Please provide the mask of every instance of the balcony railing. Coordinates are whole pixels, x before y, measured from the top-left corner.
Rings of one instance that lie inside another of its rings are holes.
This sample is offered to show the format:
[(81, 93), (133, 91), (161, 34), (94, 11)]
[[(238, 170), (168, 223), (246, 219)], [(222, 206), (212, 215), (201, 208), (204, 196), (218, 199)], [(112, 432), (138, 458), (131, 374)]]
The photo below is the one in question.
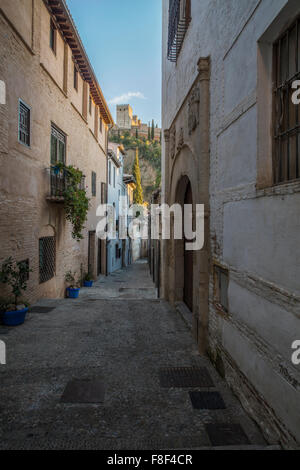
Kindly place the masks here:
[(168, 59), (173, 62), (176, 62), (180, 51), (182, 46), (183, 41), (191, 19), (191, 0), (169, 0), (169, 18), (168, 41)]
[[(68, 177), (67, 173), (63, 170), (60, 171), (54, 167), (48, 168), (50, 179), (50, 193), (47, 197), (48, 200), (56, 202), (64, 202), (64, 193), (67, 188), (68, 184)], [(83, 177), (81, 182), (78, 189), (85, 189), (85, 178)]]

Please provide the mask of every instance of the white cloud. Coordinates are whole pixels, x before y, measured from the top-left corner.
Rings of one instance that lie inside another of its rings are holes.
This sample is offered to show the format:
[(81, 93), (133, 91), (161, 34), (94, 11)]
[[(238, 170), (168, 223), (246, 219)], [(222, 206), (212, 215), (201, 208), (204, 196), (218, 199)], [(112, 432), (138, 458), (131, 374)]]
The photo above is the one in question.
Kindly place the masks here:
[(115, 97), (109, 101), (109, 104), (115, 105), (118, 104), (128, 104), (126, 103), (130, 101), (130, 99), (135, 98), (142, 99), (146, 99), (146, 97), (140, 92), (127, 92), (120, 96)]

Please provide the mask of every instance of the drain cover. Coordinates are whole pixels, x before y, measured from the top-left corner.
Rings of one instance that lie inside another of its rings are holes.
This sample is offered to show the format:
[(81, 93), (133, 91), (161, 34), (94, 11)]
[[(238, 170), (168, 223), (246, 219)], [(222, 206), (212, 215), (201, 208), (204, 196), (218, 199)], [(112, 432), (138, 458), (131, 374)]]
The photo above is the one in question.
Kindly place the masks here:
[(74, 379), (68, 382), (61, 398), (61, 402), (66, 403), (102, 403), (104, 400), (105, 391), (103, 379), (101, 378), (97, 378), (95, 379)]
[(55, 309), (55, 307), (48, 307), (38, 306), (34, 306), (29, 309), (29, 313), (49, 313)]
[(222, 397), (218, 392), (208, 392), (190, 391), (189, 393), (193, 408), (198, 409), (214, 410), (221, 409), (225, 409), (226, 407)]
[(214, 446), (233, 445), (246, 445), (250, 444), (249, 440), (244, 431), (242, 427), (238, 424), (223, 424), (217, 423), (219, 424), (207, 424), (205, 427), (212, 445)]
[(194, 387), (214, 387), (214, 384), (206, 368), (184, 367), (179, 367), (175, 368), (161, 368), (159, 371), (159, 375), (160, 383), (161, 387), (166, 388), (179, 387), (183, 388)]

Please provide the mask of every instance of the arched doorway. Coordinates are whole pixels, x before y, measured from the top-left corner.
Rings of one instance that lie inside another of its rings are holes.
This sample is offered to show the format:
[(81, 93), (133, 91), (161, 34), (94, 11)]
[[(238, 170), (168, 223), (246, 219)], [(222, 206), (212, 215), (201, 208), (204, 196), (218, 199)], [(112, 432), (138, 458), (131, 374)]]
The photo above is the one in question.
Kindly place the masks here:
[[(194, 251), (186, 249), (186, 244), (189, 240), (184, 237), (184, 273), (183, 296), (183, 300), (192, 313), (193, 310), (193, 257)], [(193, 201), (192, 190), (190, 181), (189, 181), (186, 188), (184, 199), (183, 216), (185, 212), (185, 205), (192, 205)]]
[[(184, 302), (192, 313), (194, 310), (195, 304), (193, 284), (194, 272), (194, 251), (186, 250), (186, 242), (191, 242), (191, 240), (185, 239), (184, 228), (185, 204), (193, 205), (193, 199), (192, 186), (190, 180), (186, 175), (180, 176), (176, 189), (175, 202), (181, 206), (182, 210), (182, 237), (179, 239), (174, 239), (171, 245), (171, 251), (174, 257), (175, 266), (174, 273), (174, 279), (170, 278), (170, 282), (173, 283), (173, 287), (174, 297), (170, 299), (172, 303), (177, 301)], [(173, 236), (174, 234), (174, 219), (172, 228)]]

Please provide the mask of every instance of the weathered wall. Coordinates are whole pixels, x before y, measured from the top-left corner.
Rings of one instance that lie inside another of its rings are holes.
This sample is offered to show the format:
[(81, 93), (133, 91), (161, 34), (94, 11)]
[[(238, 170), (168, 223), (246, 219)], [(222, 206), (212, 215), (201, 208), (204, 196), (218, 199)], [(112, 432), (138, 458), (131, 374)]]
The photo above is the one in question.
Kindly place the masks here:
[[(300, 371), (291, 361), (291, 343), (298, 338), (300, 302), (299, 289), (300, 259), (299, 236), (299, 182), (284, 185), (279, 188), (257, 189), (258, 171), (262, 175), (270, 167), (271, 152), (262, 151), (269, 139), (271, 126), (266, 113), (270, 100), (268, 93), (271, 87), (265, 75), (266, 56), (259, 60), (260, 50), (266, 43), (268, 51), (281, 30), (300, 13), (300, 2), (283, 0), (227, 0), (192, 0), (192, 19), (176, 64), (167, 61), (168, 1), (163, 1), (163, 89), (162, 104), (163, 130), (172, 129), (172, 123), (181, 119), (182, 106), (198, 73), (197, 62), (200, 57), (210, 57), (211, 74), (210, 79), (210, 240), (211, 252), (210, 267), (216, 262), (229, 269), (229, 315), (222, 314), (215, 308), (213, 271), (210, 272), (208, 351), (216, 364), (222, 363), (228, 380), (246, 407), (261, 426), (268, 439), (273, 442), (279, 439), (287, 446), (295, 446), (295, 440), (300, 441), (300, 399), (299, 395)], [(163, 183), (162, 198), (168, 200), (170, 184), (177, 186), (166, 165), (169, 142), (163, 140), (163, 156), (162, 171)], [(168, 274), (165, 269), (162, 276), (164, 280), (163, 293), (168, 294)], [(193, 179), (193, 185), (201, 189), (201, 181)], [(178, 179), (183, 171), (179, 169), (174, 174)], [(258, 166), (258, 156), (264, 160)], [(198, 163), (200, 169), (202, 164), (200, 156)], [(186, 161), (186, 169), (191, 165)]]
[[(18, 261), (29, 258), (32, 271), (26, 296), (33, 302), (41, 297), (55, 297), (64, 295), (64, 275), (67, 270), (76, 270), (79, 276), (81, 268), (87, 272), (88, 248), (88, 231), (96, 229), (97, 220), (95, 209), (100, 202), (101, 182), (106, 182), (106, 165), (105, 144), (92, 133), (82, 115), (82, 81), (80, 77), (78, 92), (73, 89), (72, 69), (69, 48), (65, 49), (63, 40), (58, 33), (56, 57), (49, 46), (50, 16), (42, 1), (34, 0), (34, 9), (33, 42), (34, 50), (30, 51), (23, 41), (27, 41), (27, 35), (23, 38), (22, 28), (16, 33), (4, 15), (0, 13), (0, 79), (5, 81), (7, 88), (7, 104), (4, 108), (6, 126), (1, 128), (0, 140), (1, 192), (0, 217), (1, 221), (1, 235), (0, 260), (10, 255)], [(67, 135), (66, 162), (81, 168), (86, 176), (86, 184), (91, 203), (83, 239), (79, 244), (71, 238), (71, 227), (65, 220), (63, 206), (45, 201), (50, 189), (49, 179), (51, 122)], [(56, 235), (56, 274), (54, 279), (39, 285), (39, 263), (38, 240), (42, 235)], [(31, 109), (31, 146), (27, 147), (18, 142), (18, 101), (20, 97)], [(9, 1), (16, 29), (24, 12), (18, 8), (19, 2)], [(97, 174), (97, 197), (91, 197), (91, 171)], [(68, 65), (68, 80), (64, 82), (64, 55), (66, 51), (69, 56)], [(93, 275), (97, 270), (97, 257), (94, 258)], [(103, 260), (101, 271), (105, 271), (105, 265)], [(105, 248), (101, 253), (105, 261)], [(68, 85), (63, 91), (64, 83)]]

